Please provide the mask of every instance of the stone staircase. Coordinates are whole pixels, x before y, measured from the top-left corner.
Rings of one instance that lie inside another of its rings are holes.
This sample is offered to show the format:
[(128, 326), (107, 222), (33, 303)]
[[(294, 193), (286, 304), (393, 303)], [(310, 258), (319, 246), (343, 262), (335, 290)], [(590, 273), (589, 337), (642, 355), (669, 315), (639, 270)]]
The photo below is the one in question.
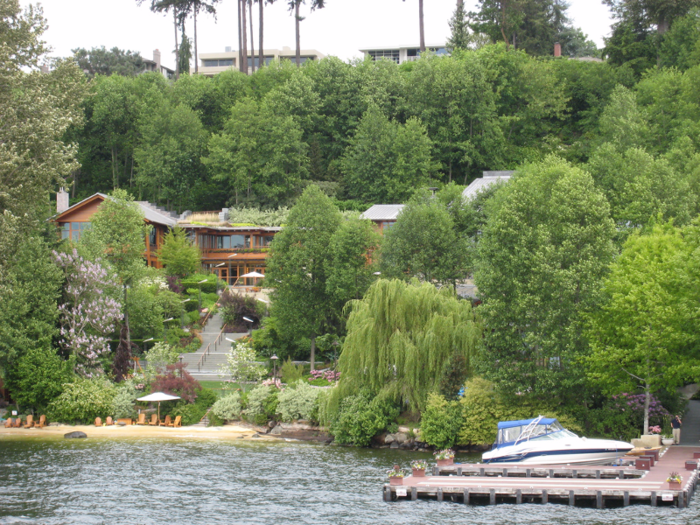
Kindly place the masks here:
[[(188, 364), (186, 369), (197, 381), (213, 381), (230, 378), (220, 376), (218, 372), (221, 365), (226, 363), (226, 356), (230, 350), (231, 343), (225, 339), (235, 340), (239, 339), (247, 335), (247, 333), (229, 334), (221, 334), (221, 330), (223, 325), (223, 321), (220, 312), (210, 317), (201, 334), (202, 338), (202, 345), (198, 351), (190, 354), (182, 354), (182, 360), (183, 364)], [(206, 356), (203, 360), (202, 357), (206, 352)]]

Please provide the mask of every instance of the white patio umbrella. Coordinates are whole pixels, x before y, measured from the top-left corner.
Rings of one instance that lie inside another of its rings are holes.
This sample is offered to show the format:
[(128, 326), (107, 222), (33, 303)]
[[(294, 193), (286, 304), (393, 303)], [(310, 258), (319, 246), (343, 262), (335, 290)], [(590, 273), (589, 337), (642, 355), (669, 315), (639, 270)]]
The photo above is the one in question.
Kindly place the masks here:
[(180, 399), (180, 397), (171, 395), (161, 392), (156, 392), (143, 397), (136, 400), (140, 401), (153, 402), (158, 402), (158, 419), (160, 422), (160, 403), (163, 401), (168, 401), (173, 400)]
[(241, 276), (243, 278), (264, 278), (265, 276), (259, 272), (253, 271), (254, 272), (250, 272)]

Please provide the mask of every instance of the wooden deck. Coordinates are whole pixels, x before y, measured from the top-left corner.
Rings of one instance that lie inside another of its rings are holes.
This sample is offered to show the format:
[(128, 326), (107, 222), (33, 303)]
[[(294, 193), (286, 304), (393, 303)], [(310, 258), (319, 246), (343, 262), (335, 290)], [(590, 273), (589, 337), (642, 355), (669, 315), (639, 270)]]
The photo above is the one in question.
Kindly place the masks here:
[[(698, 483), (698, 470), (686, 471), (685, 462), (693, 459), (694, 452), (700, 453), (700, 447), (673, 446), (664, 450), (659, 460), (649, 471), (636, 469), (633, 465), (614, 467), (512, 465), (456, 464), (450, 467), (435, 467), (433, 476), (404, 478), (402, 485), (384, 484), (383, 495), (385, 501), (413, 500), (426, 498), (472, 504), (527, 503), (550, 503), (555, 502), (599, 508), (637, 504), (688, 506)], [(670, 490), (665, 480), (672, 471), (679, 472), (682, 477), (681, 490)]]

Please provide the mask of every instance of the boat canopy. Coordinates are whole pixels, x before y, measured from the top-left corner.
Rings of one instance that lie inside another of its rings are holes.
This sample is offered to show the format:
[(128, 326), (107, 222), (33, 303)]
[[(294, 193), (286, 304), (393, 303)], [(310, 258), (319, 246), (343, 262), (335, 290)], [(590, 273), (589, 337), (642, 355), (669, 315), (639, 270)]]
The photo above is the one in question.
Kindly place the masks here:
[[(503, 421), (498, 423), (498, 430), (503, 429), (524, 426), (526, 426), (540, 418), (533, 418), (535, 419), (519, 420), (507, 421)], [(540, 423), (538, 424), (549, 425), (557, 421), (555, 418), (541, 418)]]
[(498, 431), (497, 440), (494, 447), (498, 448), (513, 445), (521, 442), (539, 438), (547, 437), (555, 438), (553, 434), (564, 430), (555, 418), (546, 418), (540, 416), (537, 418), (525, 420), (504, 421), (498, 423)]

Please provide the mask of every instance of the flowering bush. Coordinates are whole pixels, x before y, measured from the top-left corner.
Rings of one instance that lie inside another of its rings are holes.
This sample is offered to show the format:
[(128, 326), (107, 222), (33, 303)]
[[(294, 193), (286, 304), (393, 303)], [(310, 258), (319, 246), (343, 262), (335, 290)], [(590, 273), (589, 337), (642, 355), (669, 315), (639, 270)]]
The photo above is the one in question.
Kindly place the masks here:
[(165, 373), (167, 365), (175, 364), (178, 361), (179, 353), (178, 349), (169, 345), (164, 342), (157, 342), (152, 348), (145, 353), (144, 357), (146, 361), (147, 371), (153, 375)]
[(266, 370), (264, 366), (255, 361), (257, 357), (250, 341), (251, 340), (239, 340), (232, 344), (231, 349), (228, 355), (226, 364), (220, 366), (219, 373), (222, 376), (230, 375), (233, 380), (239, 382), (256, 382), (266, 375)]
[(411, 462), (411, 468), (417, 470), (426, 470), (428, 465), (426, 460), (415, 460)]
[(308, 378), (308, 381), (315, 386), (326, 386), (336, 382), (340, 379), (340, 372), (336, 372), (331, 370), (314, 370), (310, 372), (311, 377)]
[(682, 478), (679, 473), (674, 471), (675, 472), (671, 472), (666, 480), (666, 482), (671, 483), (680, 483), (682, 482)]
[(434, 456), (436, 460), (440, 460), (453, 459), (455, 455), (453, 450), (449, 449), (445, 449), (445, 450), (436, 451), (434, 452)]
[[(628, 440), (639, 436), (643, 428), (644, 414), (644, 394), (637, 394), (624, 393), (612, 396), (601, 408), (594, 410), (589, 418), (589, 425), (588, 433), (617, 439), (621, 438)], [(659, 427), (655, 434), (661, 433), (664, 423), (670, 419), (670, 414), (653, 394), (650, 400), (649, 415), (650, 429)]]
[(225, 421), (239, 419), (241, 414), (241, 400), (239, 392), (233, 392), (215, 402), (211, 409), (211, 412), (218, 417)]
[(278, 401), (278, 391), (268, 386), (258, 386), (249, 392), (247, 398), (247, 407), (244, 412), (247, 420), (257, 424), (264, 424), (276, 414)]
[(649, 429), (649, 433), (652, 435), (656, 435), (661, 433), (661, 427), (658, 425), (654, 426), (650, 426)]
[(283, 389), (282, 382), (277, 378), (269, 378), (271, 379), (264, 380), (261, 382), (262, 386), (272, 386), (278, 389), (278, 390), (282, 390)]
[(281, 420), (285, 422), (290, 422), (294, 420), (317, 420), (317, 402), (319, 394), (321, 390), (313, 387), (300, 380), (298, 383), (280, 392), (278, 396), (278, 405), (277, 410), (280, 415)]
[(108, 271), (97, 262), (94, 263), (78, 255), (74, 248), (72, 254), (53, 252), (57, 265), (64, 270), (66, 277), (64, 292), (67, 298), (66, 302), (59, 305), (61, 345), (76, 357), (75, 372), (84, 377), (102, 374), (102, 368), (99, 362), (99, 356), (109, 351), (107, 335), (115, 331), (117, 321), (122, 318), (121, 304), (105, 293), (106, 289), (112, 285)]
[(403, 478), (406, 476), (406, 472), (402, 469), (398, 469), (394, 468), (395, 469), (388, 470), (387, 473), (387, 477), (392, 478)]

